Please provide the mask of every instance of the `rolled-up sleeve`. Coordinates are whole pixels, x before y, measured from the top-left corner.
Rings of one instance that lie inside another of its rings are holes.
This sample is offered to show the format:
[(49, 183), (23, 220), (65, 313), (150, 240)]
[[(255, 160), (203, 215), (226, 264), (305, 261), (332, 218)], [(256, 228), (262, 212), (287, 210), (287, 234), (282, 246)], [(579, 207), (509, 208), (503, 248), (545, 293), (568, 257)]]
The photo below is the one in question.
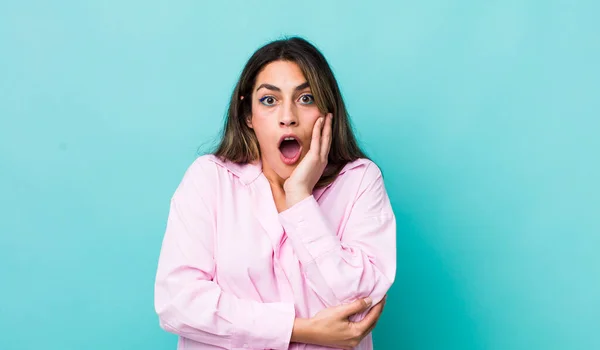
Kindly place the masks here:
[(396, 222), (379, 168), (372, 162), (367, 169), (355, 200), (352, 204), (346, 224), (337, 231), (328, 221), (319, 204), (313, 196), (308, 197), (280, 214), (280, 220), (294, 248), (296, 254), (302, 265), (304, 275), (308, 284), (327, 306), (337, 305), (368, 296), (376, 303), (384, 297), (394, 281), (396, 270)]
[(158, 315), (161, 327), (167, 331), (198, 342), (227, 348), (288, 349), (290, 341), (295, 315), (294, 305), (290, 303), (265, 303), (239, 298), (223, 291), (213, 279), (216, 268), (214, 258), (214, 238), (215, 226), (213, 205), (215, 184), (211, 182), (211, 177), (206, 160), (199, 159), (192, 164), (172, 197), (165, 235), (162, 243), (155, 283), (155, 308)]

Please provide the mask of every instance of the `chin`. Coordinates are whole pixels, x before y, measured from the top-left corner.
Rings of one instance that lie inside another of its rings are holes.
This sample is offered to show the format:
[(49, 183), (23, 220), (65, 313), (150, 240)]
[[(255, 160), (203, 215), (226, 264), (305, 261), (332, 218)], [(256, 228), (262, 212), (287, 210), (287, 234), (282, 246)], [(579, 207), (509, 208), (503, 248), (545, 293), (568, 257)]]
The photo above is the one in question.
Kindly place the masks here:
[(283, 180), (287, 180), (292, 174), (298, 165), (307, 154), (301, 154), (296, 161), (292, 164), (286, 164), (279, 153), (280, 152), (274, 153), (275, 154), (271, 154), (265, 159), (272, 173), (273, 173)]
[(277, 168), (275, 169), (275, 173), (281, 178), (286, 181), (291, 175), (295, 168), (295, 165), (291, 166), (283, 164), (279, 164)]
[(288, 165), (284, 163), (280, 160), (279, 155), (276, 155), (276, 157), (269, 157), (263, 160), (263, 167), (266, 165), (270, 174), (275, 175), (281, 179), (286, 181), (290, 177), (296, 166), (297, 165)]

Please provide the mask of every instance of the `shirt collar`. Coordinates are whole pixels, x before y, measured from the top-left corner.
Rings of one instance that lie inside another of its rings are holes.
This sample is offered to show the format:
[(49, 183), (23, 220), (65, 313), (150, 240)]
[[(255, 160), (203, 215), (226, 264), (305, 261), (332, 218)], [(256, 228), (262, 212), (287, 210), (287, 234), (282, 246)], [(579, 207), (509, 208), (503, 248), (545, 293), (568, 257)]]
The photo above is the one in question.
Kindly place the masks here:
[(212, 156), (210, 159), (215, 163), (221, 166), (226, 169), (235, 176), (239, 178), (241, 182), (245, 185), (252, 183), (262, 172), (262, 166), (260, 161), (255, 161), (251, 163), (236, 163), (226, 160), (221, 159), (216, 156)]

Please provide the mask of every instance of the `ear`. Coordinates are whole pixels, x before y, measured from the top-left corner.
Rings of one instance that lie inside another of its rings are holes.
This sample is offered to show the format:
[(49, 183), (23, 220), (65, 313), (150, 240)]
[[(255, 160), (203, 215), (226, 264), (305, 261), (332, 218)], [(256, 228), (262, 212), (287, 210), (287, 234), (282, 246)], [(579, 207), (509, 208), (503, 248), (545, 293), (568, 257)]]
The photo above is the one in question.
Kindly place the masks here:
[(251, 129), (253, 129), (252, 120), (251, 116), (247, 116), (246, 118), (246, 122), (247, 126)]

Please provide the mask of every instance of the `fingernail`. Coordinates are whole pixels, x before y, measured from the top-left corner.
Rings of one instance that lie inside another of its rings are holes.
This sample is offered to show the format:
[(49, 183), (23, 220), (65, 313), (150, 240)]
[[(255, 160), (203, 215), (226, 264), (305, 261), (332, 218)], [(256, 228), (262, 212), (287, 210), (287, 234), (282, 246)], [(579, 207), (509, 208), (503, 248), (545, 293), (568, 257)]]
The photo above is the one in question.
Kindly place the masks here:
[(364, 300), (369, 307), (372, 303), (372, 299), (369, 297), (365, 298)]

